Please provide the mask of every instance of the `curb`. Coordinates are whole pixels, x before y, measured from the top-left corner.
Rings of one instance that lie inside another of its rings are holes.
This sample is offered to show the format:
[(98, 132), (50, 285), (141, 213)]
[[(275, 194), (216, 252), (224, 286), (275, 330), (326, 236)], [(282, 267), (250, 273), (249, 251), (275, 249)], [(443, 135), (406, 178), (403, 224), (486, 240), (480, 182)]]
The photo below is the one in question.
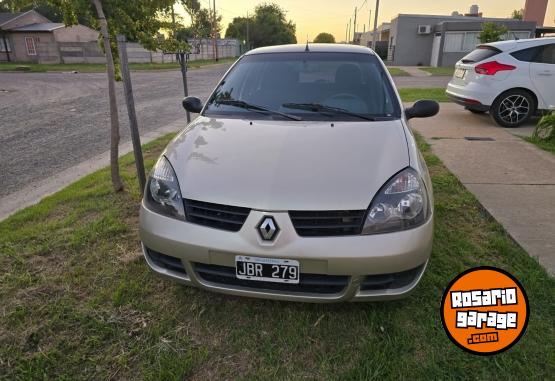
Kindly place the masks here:
[[(110, 164), (110, 151), (106, 151), (74, 166), (66, 169), (54, 175), (26, 186), (16, 193), (10, 194), (0, 199), (0, 221), (2, 221), (18, 211), (32, 205), (36, 204), (46, 197), (60, 190), (83, 177), (107, 166)], [(176, 132), (186, 127), (187, 124), (184, 117), (183, 120), (178, 120), (154, 130), (141, 135), (141, 144), (147, 143), (169, 133)], [(119, 153), (121, 156), (133, 151), (131, 140), (119, 144)]]

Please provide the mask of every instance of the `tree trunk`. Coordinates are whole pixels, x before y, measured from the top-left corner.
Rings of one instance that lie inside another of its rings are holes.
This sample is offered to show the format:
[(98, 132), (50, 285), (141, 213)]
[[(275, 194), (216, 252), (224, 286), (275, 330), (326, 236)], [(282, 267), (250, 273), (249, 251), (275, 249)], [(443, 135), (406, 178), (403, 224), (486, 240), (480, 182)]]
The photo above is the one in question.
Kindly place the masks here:
[(106, 58), (108, 81), (110, 112), (111, 124), (111, 147), (110, 152), (111, 176), (113, 187), (116, 192), (123, 190), (123, 184), (120, 176), (118, 159), (119, 153), (119, 122), (117, 102), (115, 88), (115, 70), (110, 41), (107, 22), (103, 10), (101, 0), (90, 0), (96, 9), (103, 39)]

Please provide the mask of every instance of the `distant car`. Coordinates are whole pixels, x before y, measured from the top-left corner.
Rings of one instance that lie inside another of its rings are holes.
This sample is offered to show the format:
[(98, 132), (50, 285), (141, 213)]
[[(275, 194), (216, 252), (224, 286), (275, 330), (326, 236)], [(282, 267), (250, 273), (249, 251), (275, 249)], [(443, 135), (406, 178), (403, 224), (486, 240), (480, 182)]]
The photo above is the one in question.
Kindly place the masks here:
[(503, 41), (479, 45), (476, 49), (457, 62), (452, 80), (448, 84), (446, 93), (451, 100), (466, 107), (469, 111), (477, 113), (489, 111), (495, 122), (504, 127), (517, 127), (524, 123), (539, 110), (555, 110), (555, 37), (544, 38)]
[(205, 105), (196, 97), (187, 97), (183, 102), (185, 109), (200, 115), (170, 143), (158, 161), (148, 180), (140, 212), (140, 236), (146, 261), (155, 272), (180, 282), (208, 290), (243, 296), (318, 302), (388, 299), (403, 297), (413, 290), (423, 275), (432, 249), (433, 225), (433, 201), (430, 177), (407, 122), (409, 118), (434, 116), (440, 108), (436, 102), (423, 100), (404, 110), (391, 77), (380, 58), (369, 48), (337, 44), (312, 44), (260, 48), (247, 53), (236, 62), (217, 86)]

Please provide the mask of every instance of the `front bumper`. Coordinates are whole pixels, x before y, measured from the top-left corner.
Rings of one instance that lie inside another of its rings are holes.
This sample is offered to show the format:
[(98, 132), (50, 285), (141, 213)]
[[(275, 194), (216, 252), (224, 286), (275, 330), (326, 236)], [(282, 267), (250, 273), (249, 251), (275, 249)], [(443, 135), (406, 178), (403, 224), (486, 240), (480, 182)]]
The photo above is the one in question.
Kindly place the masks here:
[[(153, 271), (170, 279), (207, 290), (235, 295), (294, 301), (323, 302), (360, 301), (396, 299), (408, 295), (417, 285), (424, 272), (432, 249), (433, 225), (432, 216), (423, 226), (396, 233), (334, 237), (298, 237), (287, 212), (272, 212), (252, 210), (239, 232), (224, 231), (166, 217), (151, 211), (142, 204), (140, 215), (140, 235), (146, 260)], [(248, 285), (240, 282), (223, 282), (213, 279), (226, 279), (221, 277), (207, 277), (205, 272), (212, 268), (225, 274), (235, 268), (235, 255), (242, 255), (294, 259), (300, 262), (301, 282), (305, 273), (308, 277), (338, 280), (346, 279), (344, 286), (335, 292), (320, 292), (314, 290), (267, 288), (260, 282), (248, 281)], [(262, 241), (255, 227), (264, 215), (272, 215), (281, 229), (273, 242)], [(177, 271), (149, 255), (149, 251), (180, 259), (184, 271)], [(368, 286), (374, 281), (395, 275), (404, 273), (405, 281), (384, 283), (379, 288)]]

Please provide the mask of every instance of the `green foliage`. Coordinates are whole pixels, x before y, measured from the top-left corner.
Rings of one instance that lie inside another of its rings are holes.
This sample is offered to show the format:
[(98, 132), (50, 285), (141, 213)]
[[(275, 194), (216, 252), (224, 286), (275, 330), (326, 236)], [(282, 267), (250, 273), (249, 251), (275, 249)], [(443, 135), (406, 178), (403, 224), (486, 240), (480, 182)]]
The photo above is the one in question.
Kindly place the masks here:
[[(295, 24), (291, 21), (286, 21), (286, 11), (276, 4), (272, 3), (266, 3), (256, 6), (253, 18), (249, 19), (250, 26), (248, 39), (252, 46), (256, 47), (295, 43), (297, 42), (295, 34), (296, 30)], [(232, 24), (231, 22), (226, 31), (226, 37), (236, 38), (240, 40), (247, 40), (246, 31), (246, 23), (247, 19), (243, 17), (233, 18)]]
[(329, 33), (322, 32), (317, 35), (313, 42), (316, 43), (335, 43), (335, 39), (333, 35)]
[(502, 25), (497, 24), (493, 22), (487, 22), (483, 24), (479, 37), (480, 42), (483, 43), (495, 42), (501, 40), (503, 35), (505, 35), (508, 31), (507, 27)]
[(445, 94), (445, 88), (400, 88), (399, 93), (403, 102), (414, 102), (421, 99), (427, 99), (434, 100), (438, 102), (448, 102), (449, 98)]
[(512, 19), (521, 20), (523, 20), (524, 10), (524, 9), (520, 8), (522, 9), (516, 9), (512, 11), (511, 16)]
[(168, 38), (170, 39), (166, 39), (159, 43), (159, 47), (161, 51), (168, 53), (178, 53), (189, 52), (190, 50), (190, 45), (186, 42), (178, 40), (173, 38)]
[[(247, 22), (253, 22), (245, 17), (235, 17), (232, 21), (228, 26), (225, 35), (226, 38), (235, 38), (241, 41), (247, 41)], [(251, 35), (253, 31), (249, 31)]]
[(542, 141), (551, 141), (555, 143), (555, 112), (552, 112), (543, 116), (538, 123), (535, 129), (533, 134), (533, 138)]
[[(140, 42), (145, 48), (153, 50), (159, 49), (159, 42), (157, 38), (160, 29), (169, 25), (161, 16), (168, 15), (173, 4), (173, 0), (139, 0), (132, 1), (122, 0), (102, 0), (102, 5), (106, 16), (111, 37), (111, 41), (115, 41), (115, 36), (120, 34), (126, 36), (127, 40)], [(90, 20), (91, 27), (99, 29), (96, 12), (88, 0), (48, 0), (49, 3), (61, 11), (63, 15), (63, 20), (66, 25), (75, 25), (82, 19)], [(114, 53), (114, 57), (118, 56)]]
[(191, 25), (185, 28), (181, 28), (177, 31), (176, 38), (179, 40), (185, 40), (188, 38), (208, 38), (212, 37), (212, 31), (214, 26), (216, 35), (220, 33), (222, 16), (216, 13), (215, 25), (213, 25), (214, 16), (207, 8), (202, 8), (200, 2), (197, 0), (181, 0), (181, 3), (191, 19)]

